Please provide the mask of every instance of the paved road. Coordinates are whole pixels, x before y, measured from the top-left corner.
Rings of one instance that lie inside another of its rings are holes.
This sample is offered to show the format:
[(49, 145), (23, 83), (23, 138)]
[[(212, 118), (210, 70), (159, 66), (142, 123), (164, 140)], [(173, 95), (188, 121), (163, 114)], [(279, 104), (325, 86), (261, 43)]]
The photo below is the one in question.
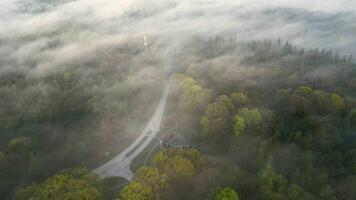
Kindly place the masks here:
[(149, 122), (141, 133), (132, 144), (131, 144), (123, 151), (118, 155), (111, 160), (106, 163), (93, 171), (94, 173), (98, 174), (101, 178), (114, 177), (121, 177), (131, 182), (133, 176), (133, 172), (131, 170), (131, 164), (135, 157), (139, 155), (149, 144), (154, 138), (159, 131), (161, 124), (162, 119), (166, 105), (169, 92), (169, 81), (167, 81), (167, 84), (164, 89), (162, 95), (158, 104)]

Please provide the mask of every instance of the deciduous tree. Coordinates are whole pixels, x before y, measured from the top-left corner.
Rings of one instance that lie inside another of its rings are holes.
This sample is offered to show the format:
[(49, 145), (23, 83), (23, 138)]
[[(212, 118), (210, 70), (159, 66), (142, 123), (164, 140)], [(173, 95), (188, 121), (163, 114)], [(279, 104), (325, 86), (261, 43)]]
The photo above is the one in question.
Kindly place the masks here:
[(232, 101), (236, 108), (244, 107), (245, 106), (249, 103), (249, 99), (248, 99), (247, 95), (243, 94), (245, 93), (239, 92), (235, 92), (230, 95), (230, 96), (232, 100)]
[(202, 132), (205, 136), (218, 134), (220, 135), (225, 133), (230, 133), (231, 130), (232, 118), (235, 108), (231, 100), (228, 96), (224, 95), (221, 95), (216, 99), (214, 103), (208, 105), (208, 106), (205, 112), (205, 116), (201, 119), (202, 131)]
[(124, 188), (122, 190), (119, 195), (119, 196), (118, 200), (153, 200), (155, 199), (152, 191), (150, 187), (140, 183), (136, 182), (132, 182)]
[(214, 198), (214, 200), (239, 200), (239, 198), (237, 194), (233, 189), (229, 187), (224, 187), (226, 188), (217, 189), (219, 190), (215, 193)]
[(101, 191), (99, 178), (92, 174), (88, 171), (84, 169), (72, 169), (74, 170), (65, 171), (59, 174), (53, 176), (49, 178), (43, 183), (38, 184), (34, 184), (23, 189), (19, 191), (15, 198), (18, 200), (29, 200), (27, 199), (45, 200), (97, 200), (101, 199)]

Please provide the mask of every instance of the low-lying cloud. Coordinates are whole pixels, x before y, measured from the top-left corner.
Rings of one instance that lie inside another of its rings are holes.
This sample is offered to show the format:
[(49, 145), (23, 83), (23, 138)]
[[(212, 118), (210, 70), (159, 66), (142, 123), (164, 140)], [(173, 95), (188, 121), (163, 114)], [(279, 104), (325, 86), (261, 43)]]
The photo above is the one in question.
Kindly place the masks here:
[(183, 43), (193, 36), (198, 35), (209, 37), (221, 34), (235, 35), (241, 41), (268, 38), (290, 40), (299, 46), (329, 48), (342, 53), (356, 53), (355, 40), (356, 25), (354, 25), (356, 3), (347, 0), (299, 1), (277, 1), (245, 0), (233, 1), (229, 0), (217, 1), (199, 0), (163, 1), (137, 0), (125, 1), (103, 0), (58, 0), (54, 1), (38, 0), (25, 1), (21, 0), (15, 1), (6, 0), (0, 2), (0, 38), (1, 44), (0, 48), (1, 68), (24, 67), (31, 60), (36, 59), (35, 68), (41, 70), (56, 66), (61, 62), (66, 62), (90, 55), (90, 53), (105, 46), (109, 47), (130, 40), (143, 44), (142, 37), (147, 36), (152, 49), (160, 54), (165, 54), (168, 59), (177, 52)]

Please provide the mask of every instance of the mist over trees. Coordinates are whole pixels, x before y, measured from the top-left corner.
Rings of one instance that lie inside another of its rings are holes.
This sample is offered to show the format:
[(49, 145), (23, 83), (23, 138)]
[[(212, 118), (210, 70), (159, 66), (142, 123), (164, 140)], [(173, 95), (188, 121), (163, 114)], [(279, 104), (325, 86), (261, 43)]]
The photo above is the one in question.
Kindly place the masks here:
[[(315, 1), (244, 0), (236, 1), (163, 1), (138, 0), (132, 1), (96, 0), (43, 0), (15, 1), (5, 0), (0, 2), (0, 98), (0, 197), (4, 199), (85, 199), (156, 200), (173, 199), (290, 200), (356, 200), (356, 68), (354, 57), (356, 50), (354, 2), (345, 0)], [(150, 117), (163, 87), (164, 80), (170, 78), (171, 89), (161, 134), (174, 134), (182, 136), (188, 145), (184, 149), (166, 148), (157, 149), (146, 166), (138, 167), (132, 181), (121, 187), (105, 185), (108, 180), (101, 180), (90, 171), (119, 153), (135, 139)]]
[[(217, 49), (201, 49), (194, 54), (188, 52), (187, 57), (195, 56), (200, 58), (180, 69), (193, 78), (201, 87), (211, 89), (213, 95), (204, 113), (200, 114), (201, 121), (187, 126), (181, 134), (197, 134), (193, 138), (202, 143), (204, 151), (208, 153), (212, 160), (220, 164), (216, 168), (220, 176), (233, 177), (221, 180), (220, 185), (232, 187), (241, 199), (351, 199), (355, 197), (350, 188), (355, 186), (354, 156), (355, 142), (354, 128), (350, 124), (355, 108), (355, 96), (352, 82), (356, 68), (351, 60), (327, 50), (305, 50), (293, 46), (290, 42), (278, 40), (265, 40), (242, 44), (236, 43), (236, 49), (231, 50), (231, 38), (220, 37), (199, 40), (203, 43), (214, 43)], [(238, 55), (242, 47), (245, 56)], [(219, 68), (219, 75), (213, 70)], [(212, 191), (211, 187), (205, 191)], [(224, 65), (219, 65), (224, 61)]]
[[(92, 168), (98, 159), (105, 159), (104, 152), (116, 152), (125, 147), (127, 142), (136, 136), (131, 133), (137, 131), (135, 123), (144, 123), (145, 116), (141, 113), (150, 110), (156, 100), (161, 88), (158, 82), (164, 78), (164, 72), (157, 68), (151, 69), (147, 66), (148, 62), (156, 62), (153, 55), (147, 56), (143, 49), (132, 44), (131, 50), (128, 44), (123, 44), (111, 49), (107, 49), (103, 52), (74, 63), (67, 63), (43, 74), (34, 71), (24, 71), (15, 67), (6, 69), (6, 72), (1, 73), (0, 90), (1, 97), (0, 122), (2, 162), (2, 173), (1, 192), (5, 195), (20, 184), (30, 181), (39, 180), (62, 169), (83, 165)], [(137, 65), (140, 59), (147, 64), (144, 69)], [(134, 62), (128, 56), (136, 57)], [(131, 51), (136, 51), (133, 55)]]
[[(353, 86), (350, 82), (356, 66), (350, 61), (333, 56), (327, 61), (323, 60), (323, 54), (312, 50), (303, 51), (287, 42), (265, 40), (248, 43), (235, 43), (237, 49), (223, 50), (205, 49), (189, 55), (200, 59), (177, 70), (182, 73), (173, 76), (174, 89), (167, 119), (176, 121), (169, 126), (179, 126), (179, 133), (195, 142), (200, 143), (208, 161), (202, 161), (203, 157), (197, 150), (182, 151), (169, 149), (158, 153), (152, 160), (151, 166), (141, 168), (136, 172), (134, 180), (119, 193), (118, 199), (158, 199), (205, 198), (257, 199), (347, 199), (355, 194), (350, 190), (355, 184), (354, 172), (355, 104)], [(29, 115), (24, 103), (20, 111), (13, 111), (15, 118), (11, 118), (11, 112), (7, 112), (7, 118), (3, 118), (3, 130), (19, 136), (9, 141), (1, 157), (5, 167), (2, 174), (12, 179), (17, 176), (20, 180), (29, 175), (28, 181), (36, 180), (35, 170), (41, 170), (41, 162), (46, 165), (49, 174), (48, 161), (54, 161), (41, 158), (41, 151), (52, 149), (55, 155), (59, 152), (54, 144), (50, 149), (48, 141), (43, 135), (22, 134), (27, 127), (40, 131), (42, 126), (33, 126), (40, 121), (54, 128), (72, 126), (85, 122), (94, 114), (109, 120), (104, 127), (109, 125), (113, 113), (121, 113), (122, 118), (114, 119), (123, 122), (134, 116), (131, 108), (129, 113), (125, 108), (134, 102), (135, 96), (130, 96), (138, 86), (126, 90), (119, 103), (128, 103), (121, 110), (119, 105), (112, 107), (113, 100), (109, 98), (104, 106), (97, 110), (96, 100), (103, 101), (103, 96), (95, 96), (95, 92), (83, 95), (90, 86), (88, 82), (85, 88), (76, 89), (83, 81), (82, 74), (77, 74), (67, 68), (65, 72), (58, 72), (46, 80), (17, 78), (11, 81), (5, 81), (3, 89), (12, 86), (23, 90), (42, 81), (60, 92), (56, 98), (49, 101), (50, 106), (41, 109), (41, 115), (36, 115), (36, 110)], [(69, 157), (61, 158), (61, 165), (51, 170), (56, 171), (63, 167), (77, 166), (73, 163), (74, 156), (93, 155), (90, 150), (100, 144), (95, 140), (80, 154), (76, 148)], [(41, 194), (51, 179), (42, 185), (29, 187), (17, 192), (17, 197), (27, 199), (26, 195)], [(199, 41), (209, 43), (214, 40), (216, 48), (224, 49), (224, 44), (232, 45), (228, 35), (229, 43), (225, 43), (225, 39), (213, 38)], [(315, 71), (322, 72), (330, 69), (328, 83), (323, 79), (309, 78)], [(65, 132), (60, 135), (61, 147), (68, 142), (64, 138), (83, 137), (73, 132)], [(195, 190), (195, 185), (205, 181), (204, 175), (215, 174), (209, 184), (202, 184), (199, 190)], [(220, 68), (221, 76), (227, 76), (220, 79), (209, 71), (212, 67)], [(229, 64), (221, 66), (221, 60), (225, 60), (230, 55)], [(237, 52), (245, 51), (245, 56), (233, 57)], [(33, 84), (19, 85), (19, 80), (28, 81)], [(11, 175), (11, 170), (22, 170), (15, 175)], [(41, 96), (37, 95), (33, 102), (41, 101)], [(113, 72), (105, 75), (112, 81)], [(46, 114), (50, 107), (58, 109)], [(91, 190), (96, 193), (97, 189), (78, 189), (82, 191)], [(22, 96), (12, 96), (11, 102)], [(77, 162), (86, 162), (82, 157)], [(39, 173), (38, 178), (47, 176)], [(93, 135), (86, 135), (90, 140)], [(97, 192), (98, 199), (102, 193)], [(311, 59), (309, 54), (316, 56)], [(24, 163), (19, 166), (16, 162)], [(201, 67), (202, 62), (206, 67)]]

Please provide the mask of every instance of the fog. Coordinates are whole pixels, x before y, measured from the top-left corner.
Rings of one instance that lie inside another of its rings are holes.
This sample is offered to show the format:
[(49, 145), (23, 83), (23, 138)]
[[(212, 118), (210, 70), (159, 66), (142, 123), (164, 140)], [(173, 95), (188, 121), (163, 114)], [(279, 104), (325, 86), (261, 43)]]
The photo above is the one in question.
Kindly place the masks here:
[[(0, 4), (0, 76), (6, 78), (6, 74), (15, 72), (31, 78), (45, 77), (54, 73), (74, 70), (79, 77), (80, 87), (87, 88), (94, 98), (96, 112), (107, 113), (111, 110), (102, 108), (113, 104), (114, 94), (107, 95), (115, 88), (128, 85), (132, 88), (148, 87), (137, 91), (138, 105), (147, 92), (149, 87), (157, 93), (165, 70), (173, 65), (189, 65), (192, 70), (207, 67), (212, 75), (219, 70), (216, 66), (227, 68), (237, 65), (239, 52), (211, 60), (199, 62), (189, 62), (195, 59), (194, 53), (187, 55), (195, 48), (210, 48), (199, 43), (199, 38), (207, 39), (217, 36), (229, 36), (241, 42), (267, 39), (290, 41), (295, 45), (307, 48), (325, 48), (347, 54), (356, 54), (356, 45), (355, 2), (345, 0), (301, 1), (266, 1), (248, 0), (232, 1), (228, 0), (216, 1), (198, 0), (165, 1), (137, 0), (127, 1), (105, 0), (29, 0), (3, 0)], [(258, 84), (252, 80), (245, 80), (249, 77), (261, 76), (265, 72), (260, 70), (246, 71), (243, 65), (234, 72), (222, 70), (226, 80), (238, 77), (242, 84)], [(40, 81), (34, 85), (42, 88), (42, 92), (46, 93), (47, 89)], [(322, 73), (315, 70), (309, 77), (316, 77)], [(147, 37), (148, 47), (144, 46), (143, 37)], [(196, 44), (193, 49), (191, 44)], [(139, 112), (130, 110), (127, 112)], [(25, 91), (20, 94), (26, 95)]]
[[(127, 146), (138, 134), (149, 118), (160, 95), (168, 72), (179, 71), (193, 78), (194, 86), (211, 91), (203, 103), (203, 108), (193, 115), (189, 112), (181, 115), (178, 91), (171, 100), (168, 110), (172, 111), (167, 117), (175, 127), (180, 123), (184, 137), (194, 140), (200, 136), (201, 126), (200, 121), (205, 112), (205, 107), (222, 94), (251, 91), (251, 99), (258, 99), (258, 92), (267, 97), (264, 105), (258, 106), (269, 119), (269, 108), (273, 102), (265, 92), (273, 92), (277, 89), (296, 88), (301, 85), (306, 85), (330, 92), (335, 92), (344, 97), (356, 96), (356, 81), (351, 72), (352, 64), (350, 54), (356, 55), (356, 1), (350, 0), (204, 0), (0, 0), (0, 146), (1, 153), (12, 155), (8, 142), (21, 136), (28, 136), (34, 144), (23, 158), (9, 159), (9, 171), (14, 170), (13, 177), (9, 176), (0, 189), (8, 199), (23, 185), (46, 178), (65, 168), (84, 166), (93, 169), (106, 159), (105, 152), (115, 155)], [(251, 149), (268, 141), (262, 138), (252, 139), (248, 137), (240, 142), (242, 148), (235, 151), (237, 161), (256, 157)], [(294, 169), (293, 155), (296, 151), (294, 145), (283, 145), (276, 150), (284, 150), (277, 159), (289, 161), (283, 157), (292, 157), (287, 170)], [(247, 48), (251, 41), (257, 41), (256, 53)], [(286, 41), (294, 47), (283, 53)], [(16, 169), (17, 163), (25, 163)], [(244, 148), (244, 143), (252, 142)]]
[[(269, 38), (290, 40), (297, 45), (334, 49), (344, 53), (355, 53), (355, 11), (356, 3), (348, 0), (300, 1), (249, 1), (245, 0), (235, 1), (155, 1), (136, 0), (132, 1), (96, 0), (79, 0), (75, 1), (65, 0), (48, 1), (44, 0), (18, 1), (5, 0), (0, 3), (0, 39), (1, 43), (0, 56), (12, 60), (17, 60), (17, 66), (22, 65), (29, 59), (39, 58), (35, 68), (39, 70), (47, 69), (69, 60), (80, 59), (89, 55), (101, 48), (114, 46), (129, 40), (133, 40), (143, 45), (142, 36), (147, 36), (149, 44), (153, 46), (155, 52), (160, 51), (160, 55), (167, 54), (173, 55), (188, 38), (195, 35), (209, 37), (221, 34), (235, 34), (239, 40), (249, 40)], [(56, 44), (54, 48), (48, 48), (52, 42)], [(161, 56), (171, 60), (170, 56)]]

